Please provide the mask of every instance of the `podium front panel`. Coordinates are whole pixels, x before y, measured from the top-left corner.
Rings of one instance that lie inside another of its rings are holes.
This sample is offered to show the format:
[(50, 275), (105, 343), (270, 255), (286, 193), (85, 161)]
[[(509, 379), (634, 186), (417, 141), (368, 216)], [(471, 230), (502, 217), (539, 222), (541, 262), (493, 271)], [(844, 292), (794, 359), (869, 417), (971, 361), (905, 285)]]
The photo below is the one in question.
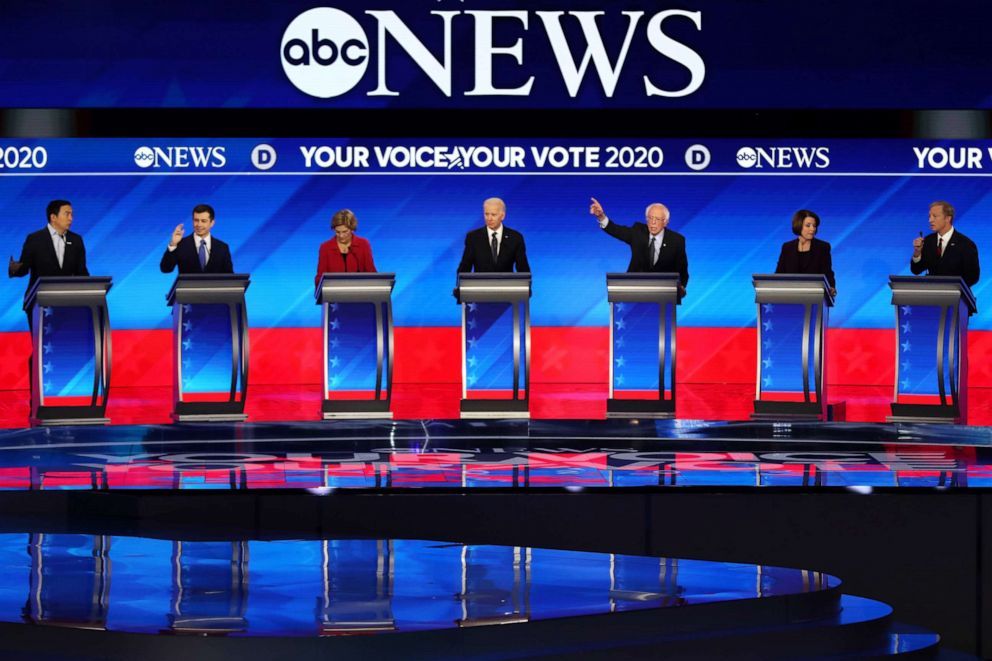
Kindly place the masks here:
[(660, 390), (670, 394), (672, 372), (670, 368), (673, 360), (671, 343), (673, 304), (652, 302), (642, 303), (617, 302), (612, 304), (613, 316), (613, 345), (612, 388), (614, 397), (626, 393), (644, 393), (657, 399)]
[[(520, 383), (526, 383), (526, 362), (515, 358), (525, 341), (519, 318), (515, 322), (516, 304), (501, 302), (483, 303), (466, 303), (465, 337), (464, 343), (466, 373), (465, 382), (468, 391), (487, 391), (491, 395), (506, 394), (520, 388)], [(514, 380), (515, 362), (519, 371), (518, 382)]]
[(235, 305), (199, 303), (181, 305), (177, 334), (181, 347), (182, 362), (180, 370), (182, 383), (180, 401), (207, 401), (226, 402), (230, 400), (232, 388), (238, 395), (241, 389), (240, 370), (232, 368), (232, 360), (236, 364), (239, 346)]
[[(810, 401), (817, 402), (817, 395), (814, 377), (817, 369), (816, 362), (819, 319), (822, 307), (814, 305), (780, 303), (760, 305), (761, 345), (759, 372), (761, 399), (783, 398), (787, 401), (804, 401), (808, 391)], [(808, 386), (812, 380), (814, 388)]]
[(35, 324), (40, 324), (40, 357), (41, 380), (36, 381), (43, 384), (39, 395), (41, 404), (49, 406), (89, 404), (95, 396), (98, 405), (103, 395), (95, 391), (94, 382), (99, 379), (94, 348), (97, 342), (96, 333), (97, 323), (94, 318), (99, 313), (94, 307), (39, 307), (35, 309)]
[(328, 307), (328, 315), (325, 321), (327, 337), (327, 354), (325, 398), (329, 399), (350, 392), (374, 392), (380, 385), (382, 371), (388, 368), (388, 364), (382, 365), (379, 361), (387, 361), (390, 354), (387, 347), (379, 348), (379, 339), (383, 321), (377, 317), (379, 303), (330, 303)]

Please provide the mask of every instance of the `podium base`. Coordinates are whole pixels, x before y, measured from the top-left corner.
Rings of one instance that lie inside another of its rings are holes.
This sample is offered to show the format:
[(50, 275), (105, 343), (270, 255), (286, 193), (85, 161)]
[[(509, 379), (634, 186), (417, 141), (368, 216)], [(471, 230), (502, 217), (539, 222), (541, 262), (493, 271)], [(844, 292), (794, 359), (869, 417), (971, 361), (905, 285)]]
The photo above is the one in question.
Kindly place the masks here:
[(323, 420), (334, 419), (393, 419), (393, 414), (389, 409), (390, 401), (386, 399), (351, 400), (343, 399), (323, 399), (321, 409)]
[(966, 418), (961, 413), (959, 407), (951, 405), (907, 404), (891, 403), (892, 414), (886, 417), (886, 422), (893, 423), (923, 423), (946, 424), (966, 424)]
[(841, 421), (846, 420), (846, 401), (828, 403), (825, 410), (816, 403), (754, 400), (754, 411), (750, 416), (750, 420), (761, 421), (787, 420), (800, 421)]
[(322, 420), (341, 419), (375, 419), (379, 420), (384, 419), (390, 420), (393, 419), (393, 414), (391, 411), (379, 412), (348, 412), (340, 411), (330, 412), (324, 411), (322, 414)]
[(460, 418), (465, 419), (530, 419), (528, 400), (486, 399), (461, 399), (460, 404)]
[(101, 417), (97, 418), (91, 417), (75, 418), (48, 419), (32, 417), (29, 421), (31, 426), (39, 426), (46, 427), (50, 426), (89, 425), (109, 425), (111, 420), (107, 417)]
[(243, 422), (247, 420), (247, 415), (242, 413), (208, 413), (184, 414), (172, 413), (170, 417), (176, 422)]
[(676, 417), (674, 400), (650, 399), (621, 399), (609, 398), (607, 402), (607, 410), (606, 415), (607, 419), (672, 419)]

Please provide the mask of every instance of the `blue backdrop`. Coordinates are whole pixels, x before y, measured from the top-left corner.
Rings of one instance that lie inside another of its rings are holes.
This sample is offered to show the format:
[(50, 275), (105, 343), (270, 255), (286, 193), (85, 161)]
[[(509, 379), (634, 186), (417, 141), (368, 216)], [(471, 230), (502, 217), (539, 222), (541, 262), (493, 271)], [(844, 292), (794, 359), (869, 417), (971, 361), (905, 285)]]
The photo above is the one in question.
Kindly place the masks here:
[[(959, 212), (955, 227), (975, 240), (986, 268), (992, 268), (992, 208), (986, 171), (991, 158), (981, 143), (933, 143), (902, 141), (830, 141), (793, 143), (745, 140), (707, 140), (711, 163), (697, 172), (687, 166), (683, 155), (692, 141), (394, 141), (272, 140), (275, 166), (263, 171), (250, 157), (259, 140), (127, 140), (68, 139), (0, 144), (0, 242), (16, 259), (25, 235), (43, 226), (45, 204), (54, 197), (72, 200), (75, 214), (73, 229), (84, 236), (90, 272), (115, 278), (108, 302), (115, 329), (169, 328), (171, 317), (164, 298), (175, 276), (159, 273), (158, 263), (175, 225), (182, 222), (191, 233), (191, 209), (196, 203), (209, 202), (218, 211), (214, 234), (231, 245), (235, 270), (253, 276), (248, 293), (249, 319), (255, 327), (319, 327), (321, 310), (312, 302), (318, 245), (332, 236), (328, 220), (337, 209), (352, 208), (359, 220), (358, 233), (371, 241), (378, 270), (397, 273), (393, 311), (398, 326), (458, 326), (461, 312), (450, 295), (466, 231), (482, 225), (482, 200), (493, 195), (505, 199), (508, 209), (506, 224), (524, 233), (534, 277), (532, 312), (534, 325), (607, 325), (604, 273), (625, 270), (630, 249), (602, 232), (588, 211), (590, 196), (595, 196), (613, 219), (624, 224), (642, 220), (647, 203), (660, 200), (671, 208), (671, 228), (686, 235), (691, 279), (678, 323), (691, 326), (748, 326), (756, 320), (750, 274), (773, 271), (781, 244), (791, 238), (790, 217), (797, 208), (813, 208), (823, 220), (818, 236), (832, 244), (839, 296), (830, 321), (832, 327), (893, 328), (887, 275), (907, 274), (912, 240), (927, 228), (928, 203), (938, 198), (951, 201)], [(408, 166), (378, 166), (374, 147), (415, 145), (442, 147), (477, 145), (520, 147), (525, 157), (517, 168), (437, 161)], [(300, 148), (314, 146), (366, 146), (371, 153), (369, 166), (307, 167)], [(27, 329), (20, 303), (27, 280), (5, 280), (0, 288), (0, 332)], [(600, 148), (599, 161), (584, 158), (556, 167), (538, 164), (533, 151), (550, 146)], [(959, 169), (939, 158), (920, 162), (914, 149), (976, 149)], [(609, 146), (644, 149), (643, 167), (607, 167)], [(974, 289), (981, 308), (970, 327), (992, 329), (985, 301), (988, 275)], [(200, 165), (184, 164), (175, 147), (214, 148)], [(795, 152), (820, 155), (798, 165)], [(156, 161), (135, 159), (146, 147)], [(740, 157), (754, 152), (760, 157), (755, 165)]]

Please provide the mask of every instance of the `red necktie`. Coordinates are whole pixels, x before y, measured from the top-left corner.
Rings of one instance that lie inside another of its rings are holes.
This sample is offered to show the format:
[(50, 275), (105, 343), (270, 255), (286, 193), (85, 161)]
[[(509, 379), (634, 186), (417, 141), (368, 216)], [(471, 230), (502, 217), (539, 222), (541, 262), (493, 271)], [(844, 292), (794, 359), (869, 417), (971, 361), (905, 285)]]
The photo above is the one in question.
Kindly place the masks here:
[(938, 257), (942, 257), (943, 248), (942, 245), (943, 240), (942, 237), (938, 237)]

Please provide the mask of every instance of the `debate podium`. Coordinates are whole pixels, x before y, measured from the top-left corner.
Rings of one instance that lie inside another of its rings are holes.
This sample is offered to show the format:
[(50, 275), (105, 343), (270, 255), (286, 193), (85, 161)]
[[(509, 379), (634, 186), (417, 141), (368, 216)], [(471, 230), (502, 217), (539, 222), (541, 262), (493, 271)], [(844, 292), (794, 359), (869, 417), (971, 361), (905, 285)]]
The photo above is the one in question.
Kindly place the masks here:
[(32, 425), (52, 426), (58, 425), (107, 424), (106, 409), (109, 395), (111, 372), (111, 330), (105, 296), (113, 284), (110, 277), (39, 277), (26, 296), (24, 308), (32, 314), (32, 356), (31, 363), (32, 383), (30, 420)]
[(896, 363), (894, 395), (888, 422), (912, 422), (967, 423), (967, 376), (968, 372), (967, 335), (969, 316), (977, 311), (976, 299), (962, 278), (954, 276), (890, 276), (889, 280), (896, 317)]
[(835, 303), (825, 275), (781, 274), (754, 274), (752, 278), (757, 306), (757, 380), (753, 419), (803, 419), (826, 420), (828, 416), (825, 367), (826, 343), (829, 309)]
[(323, 377), (322, 418), (392, 418), (391, 404), (394, 342), (391, 295), (395, 282), (395, 273), (324, 273), (315, 292), (316, 303), (323, 308)]
[(247, 417), (244, 412), (248, 385), (249, 330), (244, 294), (251, 281), (248, 274), (186, 274), (178, 276), (167, 296), (167, 304), (173, 308), (173, 419), (178, 422), (197, 421), (244, 421)]
[(462, 395), (460, 413), (462, 418), (529, 418), (529, 386), (531, 349), (529, 303), (531, 288), (531, 273), (460, 273), (458, 277), (459, 302), (462, 308)]
[(679, 273), (607, 273), (606, 278), (608, 299), (610, 307), (609, 393), (607, 403), (607, 418), (675, 418), (676, 392), (676, 307), (679, 303)]

